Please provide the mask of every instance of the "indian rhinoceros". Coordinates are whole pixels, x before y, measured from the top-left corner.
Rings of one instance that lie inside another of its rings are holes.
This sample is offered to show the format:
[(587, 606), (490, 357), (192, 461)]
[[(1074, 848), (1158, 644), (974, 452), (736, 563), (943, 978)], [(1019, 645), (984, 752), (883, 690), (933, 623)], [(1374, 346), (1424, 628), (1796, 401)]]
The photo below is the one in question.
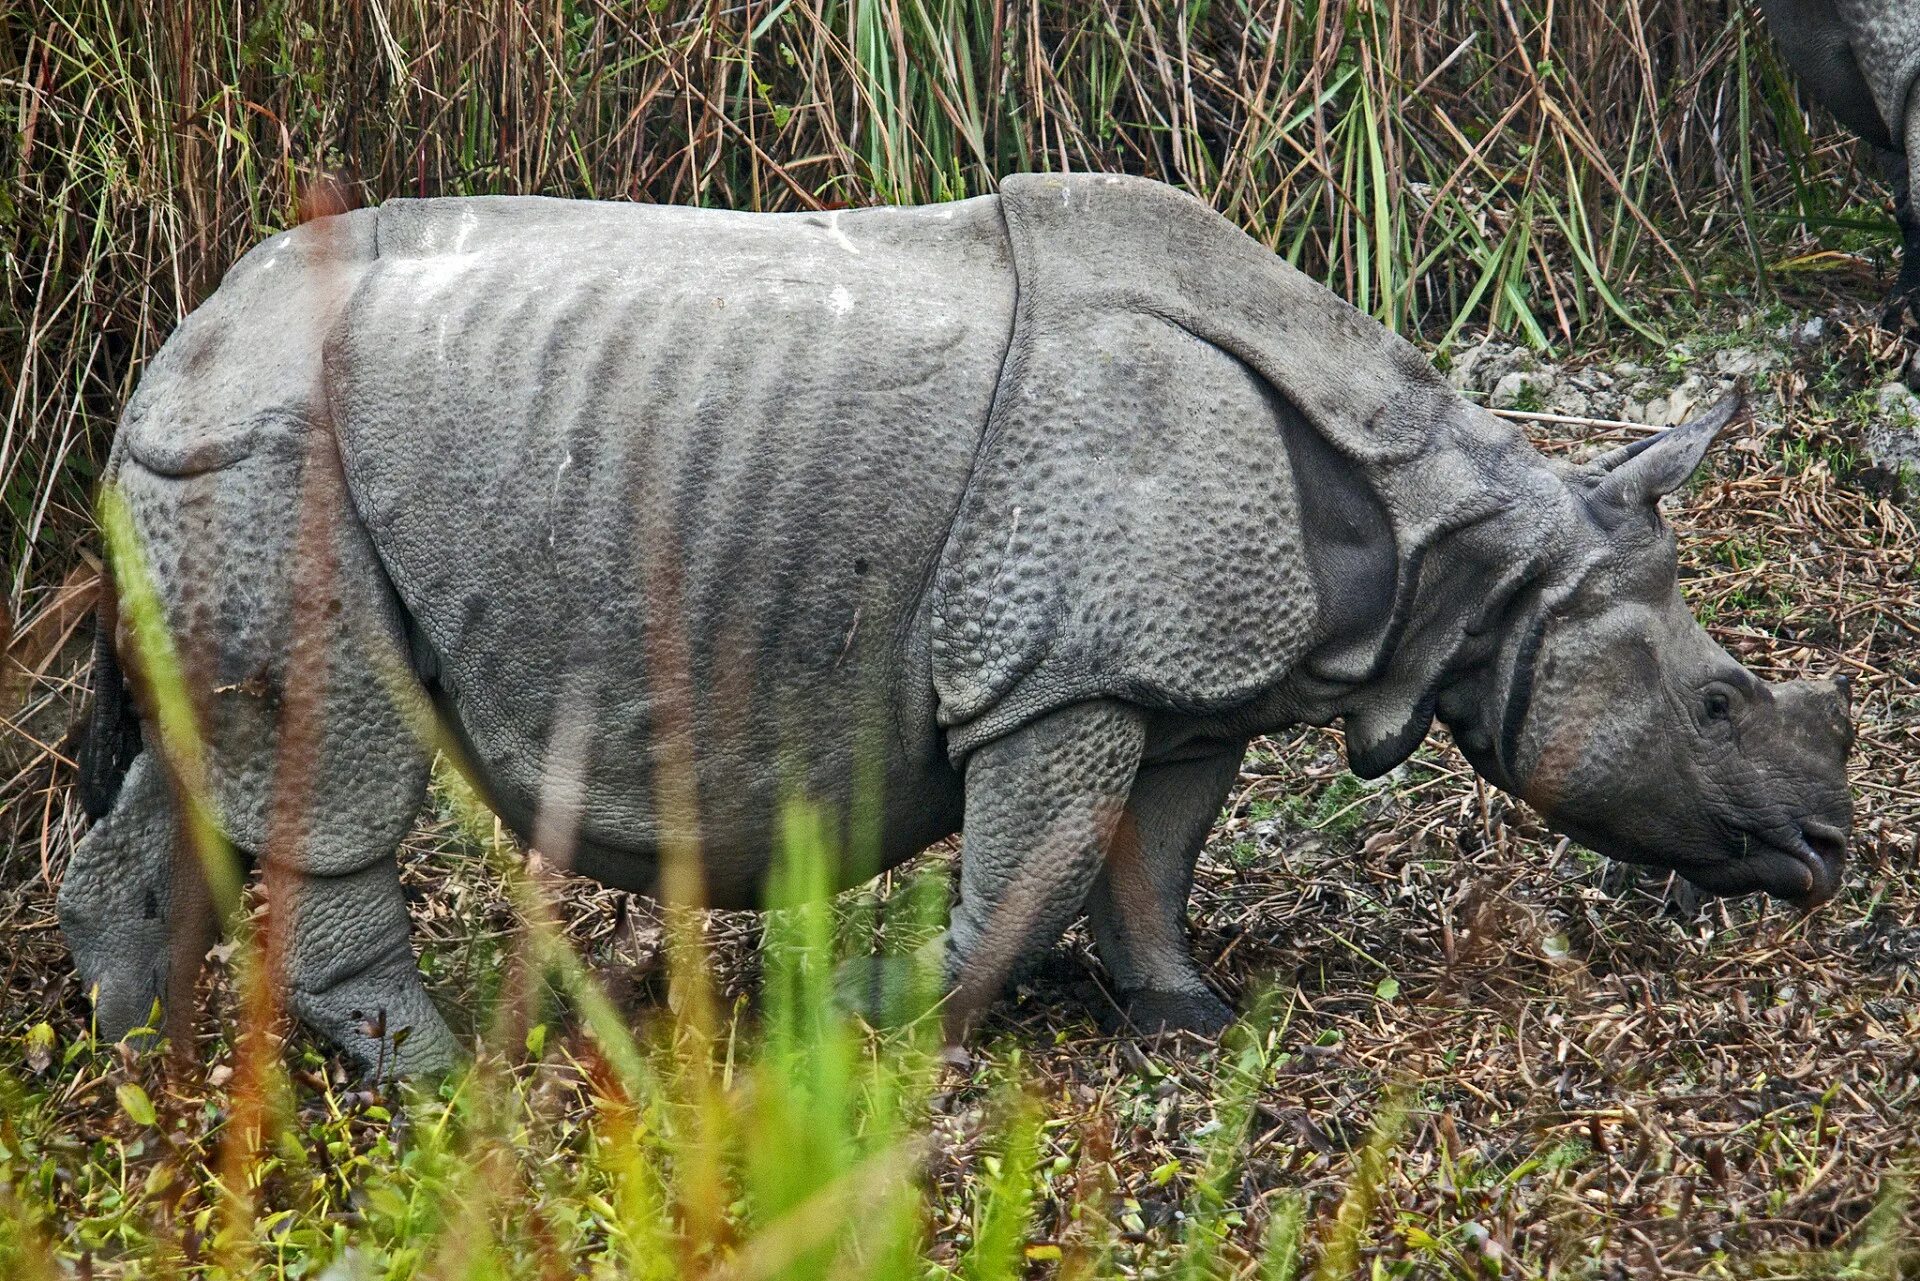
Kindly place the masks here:
[[(516, 832), (556, 832), (573, 869), (615, 886), (655, 892), (673, 851), (697, 848), (709, 905), (759, 903), (784, 798), (805, 794), (868, 834), (867, 876), (961, 830), (959, 895), (943, 945), (955, 1009), (979, 1010), (1013, 966), (1085, 913), (1117, 996), (1139, 1028), (1216, 1030), (1230, 1015), (1187, 950), (1185, 908), (1196, 860), (1252, 735), (1341, 720), (1351, 769), (1375, 777), (1405, 760), (1439, 716), (1480, 773), (1608, 856), (1675, 869), (1708, 890), (1818, 902), (1835, 891), (1852, 816), (1844, 765), (1852, 734), (1845, 680), (1762, 683), (1711, 641), (1683, 604), (1659, 498), (1683, 485), (1738, 402), (1580, 466), (1547, 462), (1516, 429), (1457, 396), (1418, 352), (1188, 196), (1143, 179), (1034, 175), (1007, 177), (997, 194), (932, 207), (770, 215), (531, 198), (403, 200), (306, 224), (250, 251), (157, 354), (125, 411), (109, 467), (204, 707), (206, 787), (224, 833), (298, 889), (283, 927), (287, 1000), (299, 1017), (362, 1060), (433, 1069), (455, 1049), (417, 974), (394, 852), (422, 804), (431, 755), (408, 710), (431, 695), (485, 796)], [(168, 768), (130, 731), (126, 639), (106, 634), (85, 793), (100, 817), (78, 846), (59, 895), (60, 920), (108, 1035), (143, 1021), (167, 982), (177, 824)]]
[(1920, 5), (1916, 0), (1758, 0), (1785, 58), (1815, 100), (1872, 147), (1895, 197), (1895, 214), (1903, 236), (1902, 266), (1894, 291), (1894, 313), (1920, 293), (1920, 211), (1913, 207), (1909, 164), (1920, 147)]

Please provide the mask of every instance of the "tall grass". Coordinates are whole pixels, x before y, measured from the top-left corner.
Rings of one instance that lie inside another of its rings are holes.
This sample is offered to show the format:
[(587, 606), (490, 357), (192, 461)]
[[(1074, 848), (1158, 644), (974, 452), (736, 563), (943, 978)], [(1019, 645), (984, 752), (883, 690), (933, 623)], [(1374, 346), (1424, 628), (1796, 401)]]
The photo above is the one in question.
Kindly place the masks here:
[(1649, 282), (1697, 283), (1696, 240), (1737, 245), (1753, 261), (1780, 225), (1835, 219), (1857, 191), (1842, 148), (1811, 134), (1767, 41), (1732, 0), (1653, 0), (1569, 6), (1542, 0), (1239, 0), (1196, 4), (982, 0), (751, 0), (737, 4), (639, 3), (628, 0), (275, 0), (261, 4), (56, 0), (3, 15), (7, 186), (0, 196), (7, 306), (0, 310), (0, 495), (6, 602), (20, 617), (31, 585), (49, 585), (86, 536), (87, 496), (114, 419), (144, 359), (249, 243), (296, 220), (316, 181), (340, 182), (349, 201), (477, 192), (533, 192), (772, 209), (948, 198), (988, 190), (1002, 173), (1032, 169), (1128, 170), (1185, 185), (1385, 323), (1438, 340), (1473, 320), (1544, 343), (1571, 344), (1660, 323)]

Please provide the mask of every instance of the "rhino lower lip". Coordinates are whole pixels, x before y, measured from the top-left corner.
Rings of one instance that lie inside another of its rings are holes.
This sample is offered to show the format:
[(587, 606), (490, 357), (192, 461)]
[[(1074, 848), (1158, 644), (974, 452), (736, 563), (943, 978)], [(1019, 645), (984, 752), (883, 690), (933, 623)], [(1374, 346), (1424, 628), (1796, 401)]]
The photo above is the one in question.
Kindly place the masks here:
[(1830, 899), (1840, 886), (1840, 871), (1845, 855), (1845, 838), (1835, 838), (1824, 832), (1809, 831), (1790, 843), (1770, 843), (1799, 862), (1807, 874), (1807, 890), (1796, 902), (1804, 909), (1810, 910)]
[(1746, 889), (1762, 889), (1774, 897), (1791, 902), (1803, 910), (1810, 911), (1831, 898), (1839, 888), (1846, 851), (1846, 839), (1842, 830), (1815, 822), (1788, 836), (1747, 831), (1743, 836), (1746, 859), (1758, 880), (1747, 882)]

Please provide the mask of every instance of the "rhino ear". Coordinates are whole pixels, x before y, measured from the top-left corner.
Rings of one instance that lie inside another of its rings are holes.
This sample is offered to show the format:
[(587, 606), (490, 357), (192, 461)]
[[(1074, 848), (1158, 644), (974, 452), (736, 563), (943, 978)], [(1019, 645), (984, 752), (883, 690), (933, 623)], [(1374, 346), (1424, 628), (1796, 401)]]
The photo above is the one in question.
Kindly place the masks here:
[(1653, 504), (1663, 495), (1676, 491), (1697, 468), (1717, 436), (1730, 425), (1747, 418), (1746, 388), (1740, 384), (1704, 413), (1690, 421), (1603, 456), (1592, 464), (1589, 472), (1592, 487), (1587, 494), (1588, 503), (1597, 509), (1629, 511)]

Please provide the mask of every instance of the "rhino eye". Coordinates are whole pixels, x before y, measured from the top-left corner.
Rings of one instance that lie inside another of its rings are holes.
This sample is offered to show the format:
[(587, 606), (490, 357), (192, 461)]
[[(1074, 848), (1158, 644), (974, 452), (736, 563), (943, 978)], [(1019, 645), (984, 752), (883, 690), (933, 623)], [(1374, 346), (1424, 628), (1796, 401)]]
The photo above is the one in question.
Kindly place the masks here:
[(1717, 688), (1706, 691), (1703, 701), (1706, 715), (1713, 720), (1730, 720), (1732, 709), (1731, 700), (1726, 692)]

